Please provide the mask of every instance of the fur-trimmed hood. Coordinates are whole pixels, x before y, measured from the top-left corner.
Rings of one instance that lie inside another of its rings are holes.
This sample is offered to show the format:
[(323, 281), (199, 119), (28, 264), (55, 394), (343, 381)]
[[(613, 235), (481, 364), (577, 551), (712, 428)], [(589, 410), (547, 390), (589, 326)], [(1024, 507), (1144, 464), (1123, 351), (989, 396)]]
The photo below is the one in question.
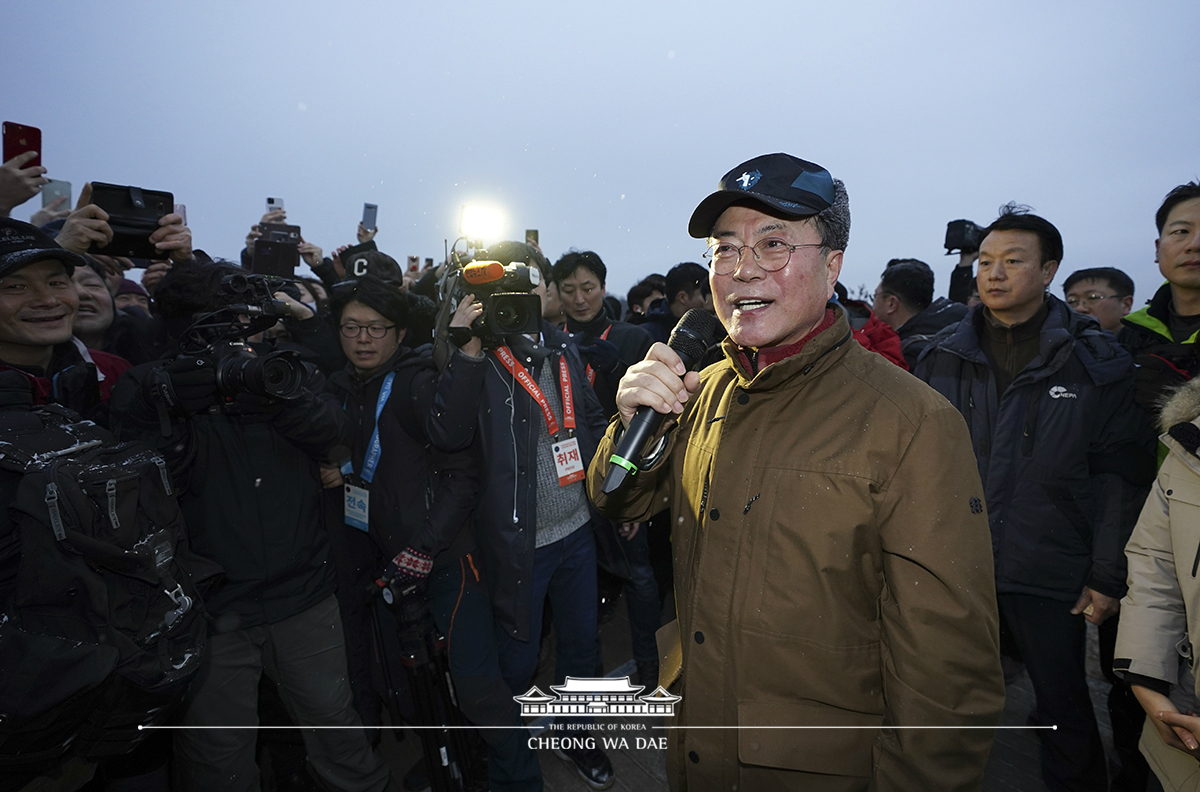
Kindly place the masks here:
[(1162, 432), (1167, 432), (1173, 426), (1180, 423), (1191, 422), (1200, 417), (1200, 377), (1188, 381), (1172, 392), (1165, 402), (1159, 417), (1159, 427)]

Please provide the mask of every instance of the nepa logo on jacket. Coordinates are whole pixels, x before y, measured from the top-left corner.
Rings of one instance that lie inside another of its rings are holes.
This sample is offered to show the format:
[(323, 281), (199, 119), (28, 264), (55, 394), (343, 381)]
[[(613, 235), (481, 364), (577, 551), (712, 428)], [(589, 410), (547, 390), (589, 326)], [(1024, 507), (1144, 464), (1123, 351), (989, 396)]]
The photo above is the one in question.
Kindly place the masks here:
[(1078, 396), (1075, 392), (1071, 391), (1064, 387), (1056, 385), (1051, 387), (1049, 390), (1050, 397), (1056, 399), (1066, 398), (1073, 399), (1078, 398)]

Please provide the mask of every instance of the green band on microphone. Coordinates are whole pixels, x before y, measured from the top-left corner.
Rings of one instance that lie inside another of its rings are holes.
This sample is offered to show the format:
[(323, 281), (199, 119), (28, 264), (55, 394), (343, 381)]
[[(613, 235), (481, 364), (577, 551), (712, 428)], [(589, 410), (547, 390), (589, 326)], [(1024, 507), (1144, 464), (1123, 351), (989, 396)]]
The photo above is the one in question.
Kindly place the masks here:
[(638, 471), (637, 465), (615, 454), (610, 457), (610, 462), (626, 469), (631, 475), (635, 475)]

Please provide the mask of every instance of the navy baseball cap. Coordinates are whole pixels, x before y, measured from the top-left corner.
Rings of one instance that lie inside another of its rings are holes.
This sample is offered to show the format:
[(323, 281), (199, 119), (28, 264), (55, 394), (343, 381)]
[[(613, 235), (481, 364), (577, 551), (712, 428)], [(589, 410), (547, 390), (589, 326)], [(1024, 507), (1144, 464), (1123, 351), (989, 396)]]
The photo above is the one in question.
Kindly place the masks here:
[(49, 259), (61, 261), (65, 265), (68, 275), (72, 274), (76, 266), (87, 266), (87, 261), (80, 255), (62, 248), (51, 238), (37, 227), (30, 224), (9, 218), (0, 218), (0, 277), (5, 277), (22, 268), (38, 261)]
[(720, 214), (734, 204), (755, 203), (764, 205), (775, 213), (791, 218), (811, 217), (832, 206), (834, 199), (833, 178), (827, 170), (816, 164), (781, 152), (757, 157), (741, 164), (728, 172), (719, 182), (717, 191), (705, 198), (694, 211), (688, 225), (689, 235), (694, 238), (708, 238)]

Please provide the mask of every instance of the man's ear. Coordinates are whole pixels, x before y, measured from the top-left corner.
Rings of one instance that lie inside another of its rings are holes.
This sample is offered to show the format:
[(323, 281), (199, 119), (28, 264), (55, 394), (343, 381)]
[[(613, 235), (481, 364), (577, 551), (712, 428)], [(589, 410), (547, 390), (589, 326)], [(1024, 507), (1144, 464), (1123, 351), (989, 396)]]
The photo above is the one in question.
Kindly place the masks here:
[(1053, 280), (1059, 266), (1059, 262), (1054, 260), (1043, 263), (1043, 286), (1048, 287)]
[(1123, 311), (1123, 315), (1127, 315), (1131, 312), (1133, 301), (1133, 295), (1126, 295), (1120, 299), (1119, 303)]
[(828, 287), (832, 296), (833, 289), (839, 278), (843, 263), (844, 250), (832, 250), (827, 254), (826, 261)]

